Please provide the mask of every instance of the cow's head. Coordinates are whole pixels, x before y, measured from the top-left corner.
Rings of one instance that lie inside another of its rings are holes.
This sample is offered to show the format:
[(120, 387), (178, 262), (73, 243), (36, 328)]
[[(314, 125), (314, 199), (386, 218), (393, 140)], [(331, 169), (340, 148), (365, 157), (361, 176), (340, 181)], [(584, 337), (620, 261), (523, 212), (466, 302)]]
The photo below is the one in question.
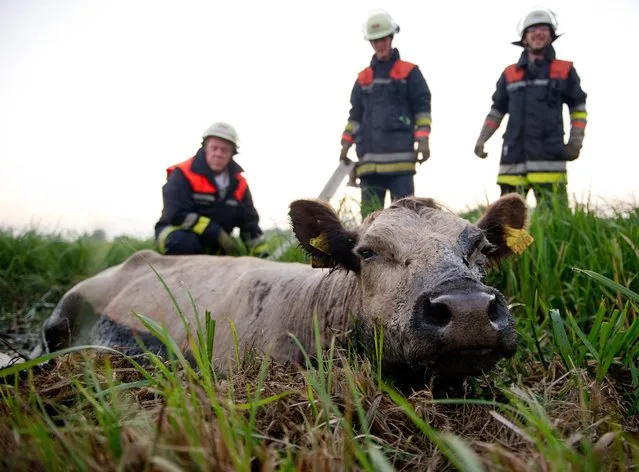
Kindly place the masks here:
[(487, 269), (503, 257), (523, 251), (533, 240), (525, 230), (527, 208), (522, 198), (514, 193), (501, 198), (491, 205), (477, 224), (472, 224), (437, 204), (434, 200), (410, 197), (395, 202), (388, 208), (369, 215), (357, 229), (351, 231), (344, 228), (333, 210), (325, 203), (309, 200), (297, 200), (290, 205), (290, 215), (294, 232), (303, 247), (311, 256), (314, 267), (342, 268), (356, 273), (360, 300), (354, 302), (357, 330), (364, 345), (372, 346), (375, 329), (384, 328), (383, 362), (389, 368), (423, 372), (427, 367), (443, 376), (463, 376), (489, 371), (501, 357), (512, 356), (516, 349), (516, 336), (513, 320), (503, 296), (499, 291), (482, 283)]

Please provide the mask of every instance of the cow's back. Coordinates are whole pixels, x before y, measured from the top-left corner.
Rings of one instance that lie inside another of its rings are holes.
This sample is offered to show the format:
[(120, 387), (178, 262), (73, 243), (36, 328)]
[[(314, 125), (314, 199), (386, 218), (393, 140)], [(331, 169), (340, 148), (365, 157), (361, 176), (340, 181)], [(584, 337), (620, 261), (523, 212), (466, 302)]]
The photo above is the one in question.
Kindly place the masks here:
[(114, 346), (133, 345), (132, 333), (146, 331), (135, 313), (144, 315), (165, 326), (182, 350), (189, 348), (182, 315), (194, 330), (197, 326), (196, 313), (201, 319), (207, 309), (216, 321), (215, 356), (219, 364), (234, 357), (235, 343), (231, 322), (235, 327), (241, 349), (252, 346), (258, 349), (272, 347), (272, 356), (278, 360), (300, 360), (299, 350), (289, 333), (295, 334), (307, 347), (312, 341), (312, 311), (318, 311), (324, 329), (332, 323), (335, 315), (342, 321), (341, 313), (347, 310), (349, 284), (341, 280), (346, 274), (314, 269), (305, 264), (273, 262), (252, 257), (226, 257), (199, 255), (183, 256), (165, 256), (146, 250), (135, 254), (119, 265), (108, 269), (80, 283), (67, 292), (43, 327), (43, 339), (48, 350), (56, 350), (71, 345), (88, 343)]
[[(141, 323), (132, 313), (141, 313), (164, 325), (181, 348), (186, 350), (188, 342), (183, 322), (176, 305), (193, 329), (197, 328), (196, 312), (202, 322), (203, 314), (208, 310), (216, 321), (215, 356), (219, 365), (235, 357), (235, 338), (231, 327), (233, 323), (241, 349), (253, 347), (259, 350), (272, 346), (271, 355), (278, 360), (299, 359), (297, 346), (289, 333), (293, 333), (307, 343), (310, 337), (313, 305), (317, 306), (317, 289), (329, 272), (316, 270), (305, 264), (275, 262), (249, 257), (175, 256), (167, 263), (155, 265), (158, 276), (151, 269), (136, 271), (136, 277), (124, 286), (104, 309), (105, 317), (131, 329), (143, 330)], [(344, 274), (331, 274), (332, 280)], [(343, 283), (336, 286), (346, 289)]]

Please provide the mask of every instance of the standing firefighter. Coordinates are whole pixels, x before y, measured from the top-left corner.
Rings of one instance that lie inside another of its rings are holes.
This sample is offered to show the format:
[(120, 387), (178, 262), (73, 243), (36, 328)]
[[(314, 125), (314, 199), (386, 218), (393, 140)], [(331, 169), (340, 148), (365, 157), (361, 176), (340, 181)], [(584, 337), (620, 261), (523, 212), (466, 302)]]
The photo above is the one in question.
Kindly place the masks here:
[[(566, 162), (577, 159), (581, 150), (587, 118), (586, 105), (587, 94), (581, 89), (579, 77), (571, 61), (557, 60), (552, 43), (558, 37), (556, 17), (552, 11), (545, 9), (535, 9), (523, 18), (519, 30), (520, 40), (513, 43), (524, 48), (518, 62), (507, 67), (498, 80), (492, 107), (486, 118), (475, 147), (475, 155), (485, 159), (484, 144), (497, 130), (506, 112), (509, 117), (504, 139), (497, 183), (501, 189), (501, 193), (520, 192), (525, 196), (532, 187), (539, 205), (549, 204), (548, 197), (556, 196), (562, 206), (568, 207)], [(564, 142), (564, 129), (562, 111), (564, 102), (569, 107), (571, 122), (570, 136), (566, 146)]]
[(194, 156), (167, 169), (167, 180), (162, 189), (164, 206), (161, 217), (155, 227), (156, 240), (161, 253), (169, 255), (177, 255), (207, 253), (234, 254), (235, 246), (230, 234), (236, 227), (240, 229), (240, 236), (250, 248), (255, 248), (262, 243), (262, 231), (259, 226), (259, 216), (254, 206), (247, 182), (242, 174), (243, 170), (233, 157), (238, 153), (238, 137), (234, 128), (226, 123), (217, 122), (210, 126), (203, 134), (201, 147)]
[[(375, 52), (369, 66), (360, 72), (351, 92), (351, 107), (347, 124), (342, 135), (340, 159), (347, 160), (348, 149), (354, 142), (359, 161), (354, 172), (360, 180), (363, 217), (374, 209), (383, 207), (386, 192), (389, 191), (393, 200), (415, 194), (413, 177), (416, 172), (416, 161), (423, 162), (430, 157), (429, 140), (431, 121), (430, 92), (426, 82), (417, 65), (401, 60), (398, 49), (392, 47), (393, 35), (399, 32), (399, 27), (387, 12), (379, 10), (371, 13), (365, 24), (365, 39), (369, 41)], [(415, 140), (419, 144), (415, 153)]]

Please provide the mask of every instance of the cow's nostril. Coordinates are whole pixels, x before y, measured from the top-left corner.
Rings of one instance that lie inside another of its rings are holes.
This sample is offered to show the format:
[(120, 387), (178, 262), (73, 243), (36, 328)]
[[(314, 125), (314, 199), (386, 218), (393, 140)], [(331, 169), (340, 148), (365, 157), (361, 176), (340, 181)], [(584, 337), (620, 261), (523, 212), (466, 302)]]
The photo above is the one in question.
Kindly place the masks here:
[(493, 294), (492, 297), (489, 303), (488, 310), (488, 315), (491, 321), (496, 323), (499, 319), (501, 315), (499, 309), (499, 304), (496, 297)]
[(452, 318), (452, 314), (448, 305), (444, 303), (435, 301), (436, 302), (426, 299), (425, 303), (425, 307), (424, 314), (427, 321), (432, 324), (443, 327), (450, 323)]

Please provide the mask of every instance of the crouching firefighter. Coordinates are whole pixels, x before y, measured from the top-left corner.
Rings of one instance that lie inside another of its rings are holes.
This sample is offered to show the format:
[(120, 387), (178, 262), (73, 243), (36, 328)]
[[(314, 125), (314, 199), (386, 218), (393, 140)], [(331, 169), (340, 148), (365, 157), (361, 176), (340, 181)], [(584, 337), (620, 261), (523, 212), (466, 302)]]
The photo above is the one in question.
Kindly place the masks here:
[[(520, 192), (525, 196), (532, 187), (538, 205), (547, 206), (551, 201), (550, 197), (555, 197), (561, 207), (568, 208), (567, 183), (567, 162), (578, 158), (581, 150), (587, 121), (586, 102), (587, 95), (580, 86), (580, 79), (571, 61), (557, 60), (552, 43), (558, 38), (556, 16), (548, 9), (535, 9), (523, 18), (519, 30), (520, 40), (513, 43), (524, 48), (518, 62), (507, 67), (500, 76), (492, 99), (493, 105), (485, 120), (474, 150), (477, 157), (484, 158), (488, 155), (484, 150), (485, 143), (497, 130), (505, 114), (510, 114), (505, 133), (497, 182), (503, 194), (511, 192)], [(564, 129), (562, 110), (564, 102), (569, 107), (571, 122), (569, 141), (564, 144)]]
[(239, 247), (230, 235), (235, 228), (239, 228), (241, 238), (247, 247), (264, 256), (263, 233), (259, 225), (259, 217), (253, 203), (251, 193), (242, 168), (234, 159), (239, 147), (237, 132), (228, 123), (216, 122), (203, 133), (201, 147), (194, 156), (167, 169), (167, 180), (162, 189), (163, 197), (163, 208), (161, 216), (155, 227), (156, 242), (161, 253), (168, 255), (207, 254), (238, 254)]

